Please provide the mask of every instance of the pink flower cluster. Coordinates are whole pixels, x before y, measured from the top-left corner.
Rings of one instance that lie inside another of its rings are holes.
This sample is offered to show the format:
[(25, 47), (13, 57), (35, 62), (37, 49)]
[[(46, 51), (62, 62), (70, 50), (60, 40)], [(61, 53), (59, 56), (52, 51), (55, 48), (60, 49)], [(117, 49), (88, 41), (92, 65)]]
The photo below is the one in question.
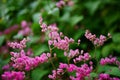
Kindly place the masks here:
[(60, 1), (56, 3), (56, 5), (59, 9), (60, 8), (65, 5), (65, 2), (62, 0), (60, 0)]
[(71, 0), (65, 0), (67, 1), (63, 0), (60, 0), (60, 1), (56, 3), (56, 6), (59, 8), (61, 8), (66, 5), (71, 6), (75, 5), (73, 4), (75, 3)]
[(69, 53), (65, 52), (64, 51), (64, 55), (70, 58), (72, 58), (78, 55), (79, 55), (79, 50), (78, 49), (74, 50), (70, 49)]
[(99, 75), (99, 79), (97, 80), (120, 80), (120, 78), (116, 78), (116, 77), (111, 78), (109, 74), (102, 73)]
[(111, 64), (116, 64), (120, 69), (120, 63), (117, 59), (116, 57), (105, 57), (107, 58), (102, 58), (100, 61), (101, 66), (102, 65)]
[(19, 42), (21, 43), (13, 42), (8, 42), (8, 46), (13, 48), (14, 49), (19, 48), (17, 49), (22, 49), (26, 47), (26, 42), (30, 41), (29, 40), (29, 38), (25, 38), (21, 41)]
[(86, 61), (90, 60), (91, 56), (90, 57), (89, 53), (83, 53), (83, 51), (82, 49), (80, 53), (78, 49), (74, 50), (70, 49), (69, 53), (65, 52), (64, 51), (64, 55), (70, 58), (73, 58), (74, 63), (82, 61)]
[(9, 28), (7, 28), (6, 31), (5, 29), (3, 33), (5, 34), (9, 34), (19, 29), (19, 26), (18, 25), (14, 25), (12, 26)]
[(6, 66), (5, 64), (2, 68), (2, 70), (7, 71), (10, 69), (10, 65), (8, 63)]
[(74, 63), (82, 61), (85, 61), (83, 62), (90, 60), (91, 56), (90, 57), (89, 53), (84, 53), (83, 55), (79, 55), (77, 58), (73, 59)]
[[(63, 37), (63, 36), (62, 32), (58, 33), (58, 29), (59, 30), (56, 25), (57, 24), (53, 24), (48, 26), (44, 23), (41, 21), (43, 20), (40, 16), (40, 20), (39, 23), (41, 26), (40, 27), (42, 28), (42, 32), (44, 32), (48, 31), (50, 33), (48, 33), (50, 40), (48, 42), (49, 45), (53, 45), (55, 47), (59, 49), (66, 50), (68, 50), (69, 46), (69, 44), (74, 42), (74, 41), (71, 37), (70, 39), (66, 36)], [(43, 25), (44, 25), (44, 26), (43, 27)]]
[(20, 52), (16, 53), (18, 52), (12, 52), (10, 53), (12, 57), (11, 56), (11, 61), (13, 61), (13, 65), (12, 66), (17, 69), (19, 70), (23, 70), (28, 71), (36, 67), (40, 64), (48, 61), (48, 58), (51, 57), (50, 53), (45, 54), (44, 52), (42, 55), (34, 57), (35, 58), (29, 56), (32, 56), (32, 54), (31, 50), (28, 50), (27, 53), (22, 49), (26, 47), (26, 43), (29, 39), (24, 38), (21, 42), (20, 40), (20, 43), (15, 42), (11, 42), (11, 44), (9, 41), (8, 45), (13, 48), (16, 48), (20, 49)]
[(36, 67), (40, 64), (48, 61), (48, 57), (45, 53), (41, 54), (43, 55), (37, 56), (35, 58), (27, 56), (26, 57), (26, 52), (25, 54), (24, 50), (20, 50), (22, 51), (19, 53), (12, 52), (10, 53), (12, 57), (11, 58), (12, 61), (14, 62), (13, 67), (19, 70), (23, 70), (28, 71)]
[(85, 37), (91, 41), (92, 41), (93, 44), (97, 46), (102, 46), (107, 39), (104, 35), (100, 35), (100, 37), (98, 39), (95, 34), (90, 33), (90, 31), (86, 30), (85, 35)]
[(18, 71), (20, 72), (12, 71), (11, 72), (9, 71), (6, 72), (5, 71), (3, 75), (2, 73), (2, 80), (24, 80), (25, 78), (25, 74), (26, 73), (22, 72)]
[(53, 70), (53, 71), (52, 75), (49, 75), (48, 77), (53, 80), (54, 80), (59, 77), (59, 79), (63, 78), (60, 76), (64, 75), (64, 74), (67, 69), (67, 72), (74, 72), (75, 71), (76, 72), (76, 76), (70, 76), (72, 75), (69, 76), (70, 80), (83, 80), (87, 75), (88, 77), (93, 68), (92, 65), (89, 66), (86, 64), (81, 65), (81, 67), (79, 67), (74, 64), (69, 64), (69, 65), (64, 63), (60, 63), (59, 68), (57, 70)]
[(27, 21), (22, 21), (21, 23), (21, 27), (22, 29), (17, 33), (23, 35), (23, 36), (27, 36), (33, 33), (32, 32), (32, 31), (30, 27), (30, 23), (25, 22)]
[(112, 58), (105, 57), (107, 58), (102, 58), (100, 61), (101, 66), (102, 65), (109, 64), (115, 64), (117, 59), (116, 57), (110, 57)]

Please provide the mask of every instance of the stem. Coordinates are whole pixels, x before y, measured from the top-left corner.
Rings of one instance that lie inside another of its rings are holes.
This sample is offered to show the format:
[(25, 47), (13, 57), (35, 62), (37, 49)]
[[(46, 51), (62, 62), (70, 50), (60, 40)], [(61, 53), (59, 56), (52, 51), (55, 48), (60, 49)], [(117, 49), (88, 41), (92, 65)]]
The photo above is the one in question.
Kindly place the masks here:
[(98, 47), (94, 46), (95, 47), (94, 56), (95, 60), (96, 58), (96, 48)]
[[(49, 60), (52, 65), (53, 68), (56, 69), (55, 66), (52, 61), (52, 58), (50, 56)], [(52, 56), (52, 50), (49, 44), (50, 55), (51, 54)]]

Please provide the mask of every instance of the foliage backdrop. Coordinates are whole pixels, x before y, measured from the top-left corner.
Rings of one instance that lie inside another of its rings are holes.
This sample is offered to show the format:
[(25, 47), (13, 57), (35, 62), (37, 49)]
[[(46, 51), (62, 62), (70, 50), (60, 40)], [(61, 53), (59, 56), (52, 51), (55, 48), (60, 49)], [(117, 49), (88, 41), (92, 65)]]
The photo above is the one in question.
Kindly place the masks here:
[[(43, 16), (45, 23), (49, 24), (56, 23), (60, 30), (61, 31), (66, 35), (73, 38), (77, 41), (79, 39), (81, 39), (81, 43), (80, 46), (73, 45), (70, 47), (74, 49), (77, 48), (82, 49), (86, 51), (88, 51), (92, 54), (94, 51), (94, 47), (91, 42), (84, 37), (85, 30), (88, 29), (93, 33), (97, 35), (103, 34), (106, 35), (109, 31), (111, 34), (113, 39), (109, 39), (104, 45), (104, 46), (97, 49), (96, 54), (97, 54), (97, 58), (105, 57), (111, 54), (114, 56), (117, 56), (120, 61), (120, 1), (118, 0), (73, 0), (74, 4), (73, 6), (69, 6), (67, 5), (61, 8), (56, 7), (56, 2), (58, 2), (58, 0), (7, 0), (0, 0), (0, 47), (2, 48), (2, 46), (6, 45), (7, 41), (14, 41), (15, 39), (19, 40), (26, 36), (17, 35), (17, 32), (21, 29), (20, 25), (23, 20), (27, 20), (26, 21), (31, 23), (30, 29), (31, 27), (33, 34), (28, 36), (31, 38), (31, 41), (29, 42), (27, 47), (31, 47), (33, 51), (34, 55), (34, 56), (39, 55), (43, 52), (48, 52), (49, 50), (47, 42), (48, 38), (43, 36), (46, 34), (41, 33), (41, 28), (40, 28), (38, 23), (39, 19), (39, 16)], [(40, 66), (32, 71), (32, 80), (40, 80), (44, 78), (46, 80), (47, 78), (48, 73), (52, 70), (51, 64), (44, 64)], [(1, 67), (9, 62), (10, 58), (9, 52), (12, 50), (8, 48), (8, 52), (1, 51), (2, 49), (0, 49), (0, 73), (1, 75), (3, 73)], [(120, 71), (114, 67), (106, 66), (104, 68), (100, 66), (99, 70), (97, 71), (101, 72), (104, 71), (108, 74), (110, 72), (106, 69), (109, 68), (113, 70), (110, 74), (112, 75), (119, 76), (120, 78)], [(11, 27), (16, 24), (20, 27), (16, 30), (8, 34), (3, 33), (5, 30)], [(65, 59), (63, 55), (63, 52), (59, 50), (54, 51), (59, 55), (60, 60), (57, 60), (62, 62), (66, 60)], [(57, 64), (54, 65), (58, 66), (57, 61), (53, 62)]]

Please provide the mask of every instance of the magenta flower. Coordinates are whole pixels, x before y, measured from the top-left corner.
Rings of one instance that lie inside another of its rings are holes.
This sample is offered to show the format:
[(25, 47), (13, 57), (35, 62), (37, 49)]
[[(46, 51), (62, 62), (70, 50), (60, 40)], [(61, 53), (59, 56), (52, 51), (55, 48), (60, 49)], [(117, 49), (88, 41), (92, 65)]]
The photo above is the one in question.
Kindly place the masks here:
[(6, 73), (5, 71), (3, 75), (2, 73), (2, 80), (24, 80), (25, 78), (25, 73), (24, 72), (20, 72), (19, 70), (19, 72), (11, 71), (12, 72), (7, 71)]

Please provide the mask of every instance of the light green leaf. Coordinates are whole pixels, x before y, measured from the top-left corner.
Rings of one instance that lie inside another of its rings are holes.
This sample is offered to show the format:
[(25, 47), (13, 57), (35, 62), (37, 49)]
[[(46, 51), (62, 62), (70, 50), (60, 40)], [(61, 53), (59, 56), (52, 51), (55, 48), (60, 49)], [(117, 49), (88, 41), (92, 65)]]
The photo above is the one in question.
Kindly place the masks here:
[(3, 35), (1, 36), (0, 37), (0, 47), (2, 45), (5, 39), (5, 36)]
[(34, 22), (38, 22), (37, 23), (39, 22), (40, 15), (39, 11), (38, 13), (33, 14), (32, 18)]
[(54, 10), (49, 10), (48, 14), (52, 14), (51, 15), (59, 17), (59, 9), (57, 8), (52, 9)]
[(111, 52), (112, 50), (112, 46), (114, 45), (111, 44), (109, 44), (105, 46), (102, 48), (102, 55), (103, 57), (107, 57)]
[(87, 2), (85, 5), (88, 10), (89, 10), (90, 14), (94, 14), (94, 13), (97, 9), (100, 4), (100, 0), (98, 0), (93, 2), (91, 1)]
[(37, 68), (33, 70), (32, 73), (32, 80), (42, 80), (42, 77), (49, 72), (46, 70), (44, 70)]
[(105, 72), (106, 73), (111, 75), (120, 77), (120, 69), (116, 67), (111, 67), (110, 69)]
[(44, 52), (48, 50), (48, 47), (45, 45), (37, 45), (34, 50), (34, 52), (35, 54), (33, 55), (37, 56)]
[(112, 36), (113, 42), (118, 43), (120, 43), (120, 33), (117, 33)]
[(71, 18), (70, 24), (73, 26), (82, 20), (83, 20), (84, 17), (82, 16), (75, 16)]

